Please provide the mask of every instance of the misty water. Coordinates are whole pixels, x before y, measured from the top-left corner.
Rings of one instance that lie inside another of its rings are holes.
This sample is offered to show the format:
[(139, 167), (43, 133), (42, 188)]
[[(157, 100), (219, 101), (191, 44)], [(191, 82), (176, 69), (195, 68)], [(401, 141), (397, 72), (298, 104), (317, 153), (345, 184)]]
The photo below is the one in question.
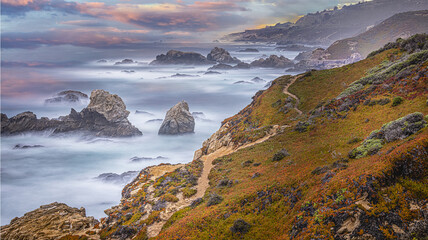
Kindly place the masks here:
[[(77, 90), (88, 94), (95, 89), (103, 89), (121, 97), (130, 112), (129, 121), (143, 132), (143, 136), (130, 138), (103, 138), (89, 137), (78, 133), (57, 135), (53, 135), (49, 132), (29, 133), (1, 138), (1, 225), (8, 224), (11, 219), (37, 208), (41, 205), (57, 201), (65, 203), (73, 207), (85, 207), (88, 215), (98, 218), (105, 217), (104, 210), (119, 203), (123, 184), (109, 183), (94, 178), (103, 173), (122, 173), (128, 171), (139, 171), (145, 167), (162, 163), (189, 163), (193, 158), (194, 151), (200, 148), (203, 141), (219, 128), (222, 120), (235, 114), (241, 109), (251, 102), (251, 98), (258, 90), (265, 89), (268, 82), (286, 73), (281, 69), (218, 70), (221, 74), (206, 75), (208, 66), (153, 66), (148, 64), (157, 54), (164, 53), (170, 49), (193, 51), (206, 55), (215, 45), (209, 44), (195, 46), (158, 44), (152, 44), (135, 51), (97, 50), (73, 47), (52, 47), (32, 50), (35, 54), (23, 54), (14, 50), (2, 51), (3, 58), (13, 62), (26, 61), (30, 62), (43, 61), (53, 65), (22, 66), (18, 64), (2, 67), (2, 98), (1, 111), (10, 117), (24, 111), (32, 111), (39, 117), (55, 118), (69, 114), (71, 106), (79, 111), (86, 106), (88, 102), (71, 105), (63, 104), (45, 104), (44, 100), (63, 90)], [(167, 110), (181, 100), (188, 101), (191, 112), (203, 112), (196, 120), (195, 133), (177, 136), (159, 136), (157, 132)], [(293, 59), (299, 52), (275, 51), (275, 46), (263, 45), (229, 45), (224, 47), (234, 56), (245, 62), (250, 62), (263, 56), (272, 54), (281, 55)], [(124, 65), (113, 65), (125, 58), (130, 58), (139, 63)], [(21, 149), (13, 149), (16, 144), (27, 145), (41, 145), (44, 147)], [(237, 51), (248, 47), (256, 48), (261, 52), (255, 53), (243, 53)], [(134, 157), (154, 158), (135, 162), (130, 159)], [(176, 73), (192, 75), (188, 77), (171, 77)], [(265, 80), (258, 82), (251, 81), (255, 76)], [(97, 63), (101, 59), (107, 59), (106, 63)], [(148, 112), (137, 114), (136, 110)], [(155, 158), (162, 155), (162, 159)]]

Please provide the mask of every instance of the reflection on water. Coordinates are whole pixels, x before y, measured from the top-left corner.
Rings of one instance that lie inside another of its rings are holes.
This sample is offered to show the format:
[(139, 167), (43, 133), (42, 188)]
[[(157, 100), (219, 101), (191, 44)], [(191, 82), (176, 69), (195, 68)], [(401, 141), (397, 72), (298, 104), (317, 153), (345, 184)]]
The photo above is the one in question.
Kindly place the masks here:
[[(55, 201), (62, 202), (74, 207), (84, 206), (87, 210), (87, 214), (99, 218), (104, 216), (103, 211), (111, 206), (119, 203), (122, 186), (93, 179), (103, 173), (122, 173), (128, 171), (140, 170), (145, 167), (163, 162), (170, 163), (187, 163), (193, 159), (193, 154), (210, 135), (218, 129), (222, 120), (236, 113), (251, 101), (251, 97), (268, 82), (285, 73), (283, 69), (261, 69), (218, 71), (222, 74), (204, 75), (209, 66), (152, 66), (147, 64), (155, 55), (166, 51), (156, 48), (137, 56), (131, 52), (122, 53), (123, 58), (113, 57), (111, 53), (100, 54), (98, 58), (86, 56), (88, 61), (70, 67), (52, 68), (38, 68), (4, 67), (2, 71), (2, 111), (10, 117), (24, 111), (32, 111), (39, 117), (45, 116), (55, 118), (69, 113), (72, 106), (79, 112), (86, 104), (67, 105), (63, 104), (45, 105), (44, 100), (61, 91), (70, 89), (81, 91), (89, 95), (93, 89), (102, 89), (117, 94), (123, 99), (131, 113), (129, 117), (130, 122), (140, 129), (144, 135), (140, 137), (111, 139), (95, 138), (74, 134), (51, 136), (49, 132), (25, 134), (1, 139), (1, 188), (2, 225), (7, 224), (13, 217), (21, 216), (26, 212)], [(196, 119), (195, 134), (176, 136), (158, 136), (157, 132), (163, 119), (167, 110), (181, 100), (186, 100), (189, 104), (191, 112), (201, 112)], [(232, 55), (249, 62), (264, 55), (281, 54), (292, 59), (298, 52), (275, 52), (274, 47), (259, 46), (260, 53), (237, 53), (246, 46), (229, 46)], [(126, 57), (135, 59), (138, 63), (127, 65), (113, 65)], [(14, 149), (15, 144), (30, 145), (43, 145), (37, 148)], [(202, 46), (195, 50), (204, 54), (208, 53), (210, 48)], [(133, 157), (143, 158), (141, 161), (131, 161)], [(97, 63), (100, 58), (107, 59), (107, 62)], [(251, 81), (255, 76), (264, 80)], [(155, 158), (161, 156), (166, 158)]]

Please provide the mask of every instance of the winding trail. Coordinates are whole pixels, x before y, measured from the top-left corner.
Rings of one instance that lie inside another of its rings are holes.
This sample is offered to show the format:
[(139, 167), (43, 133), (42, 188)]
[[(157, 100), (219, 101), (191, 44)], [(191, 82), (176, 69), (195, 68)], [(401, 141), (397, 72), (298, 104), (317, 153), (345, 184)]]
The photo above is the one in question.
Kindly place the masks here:
[(290, 96), (296, 100), (296, 103), (294, 108), (299, 114), (300, 116), (302, 113), (303, 112), (296, 107), (299, 105), (300, 101), (298, 97), (288, 91), (288, 89), (298, 78), (298, 76), (297, 76), (293, 77), (293, 78), (290, 83), (285, 86), (283, 90), (283, 93)]

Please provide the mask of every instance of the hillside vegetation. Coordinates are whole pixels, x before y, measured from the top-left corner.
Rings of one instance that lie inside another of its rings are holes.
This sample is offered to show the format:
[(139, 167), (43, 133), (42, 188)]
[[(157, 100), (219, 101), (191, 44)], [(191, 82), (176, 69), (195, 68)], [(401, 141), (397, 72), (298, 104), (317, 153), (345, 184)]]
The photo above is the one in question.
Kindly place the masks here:
[[(204, 156), (216, 151), (203, 147), (193, 162), (154, 180), (148, 180), (150, 175), (145, 172), (125, 189), (121, 205), (108, 211), (110, 217), (101, 221), (102, 239), (146, 239), (148, 235), (160, 239), (394, 239), (400, 237), (404, 239), (424, 239), (428, 225), (427, 203), (428, 195), (428, 118), (428, 54), (424, 47), (428, 41), (427, 35), (420, 35), (407, 40), (401, 40), (373, 53), (365, 60), (339, 68), (320, 71), (311, 71), (296, 77), (284, 76), (275, 80), (270, 88), (255, 95), (251, 104), (236, 115), (224, 121), (221, 130), (214, 135), (219, 140), (229, 139), (228, 143), (221, 146), (242, 146), (271, 135), (266, 141), (233, 152), (215, 159), (208, 177), (209, 184), (202, 198), (192, 198), (195, 193), (195, 177), (200, 176)], [(162, 219), (163, 210), (161, 203), (182, 201), (183, 198), (191, 198), (193, 203), (181, 207), (163, 224), (159, 235), (155, 236), (149, 229)], [(299, 101), (286, 95), (283, 90), (286, 86), (292, 94), (297, 96)], [(158, 208), (147, 215), (147, 205)], [(154, 197), (146, 198), (149, 192), (155, 193)], [(271, 134), (279, 125), (281, 130)], [(129, 191), (140, 191), (133, 196)], [(132, 188), (139, 182), (140, 188)], [(304, 113), (299, 114), (295, 107)]]

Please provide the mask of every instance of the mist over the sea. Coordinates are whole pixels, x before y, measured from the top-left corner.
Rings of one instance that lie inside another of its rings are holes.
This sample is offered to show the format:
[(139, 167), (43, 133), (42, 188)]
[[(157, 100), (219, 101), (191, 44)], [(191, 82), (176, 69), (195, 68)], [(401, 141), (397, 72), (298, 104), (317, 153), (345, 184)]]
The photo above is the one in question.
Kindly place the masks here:
[[(3, 63), (2, 74), (1, 112), (10, 117), (25, 111), (32, 111), (39, 117), (55, 118), (69, 114), (71, 107), (79, 111), (86, 106), (88, 102), (77, 103), (73, 105), (63, 104), (45, 104), (44, 100), (63, 90), (76, 90), (90, 95), (92, 90), (103, 89), (121, 97), (131, 113), (127, 119), (143, 132), (143, 136), (131, 138), (96, 138), (77, 133), (51, 136), (49, 132), (29, 133), (16, 136), (1, 137), (1, 225), (8, 224), (11, 219), (37, 208), (41, 205), (57, 201), (65, 203), (73, 207), (85, 207), (88, 215), (98, 218), (105, 216), (104, 210), (119, 203), (123, 184), (104, 182), (94, 178), (103, 173), (121, 173), (129, 171), (139, 171), (148, 166), (163, 163), (187, 163), (192, 161), (194, 151), (200, 148), (203, 142), (220, 127), (221, 121), (235, 114), (241, 109), (251, 102), (251, 98), (258, 90), (265, 89), (269, 82), (286, 73), (281, 69), (218, 70), (221, 74), (205, 74), (210, 66), (154, 66), (147, 64), (158, 55), (172, 49), (198, 52), (205, 55), (215, 46), (214, 44), (186, 45), (149, 44), (138, 50), (126, 51), (117, 49), (103, 50), (74, 47), (54, 47), (31, 50), (32, 54), (28, 54), (27, 50), (9, 50), (2, 52), (3, 58), (9, 61)], [(188, 101), (190, 112), (199, 112), (196, 122), (195, 133), (178, 136), (159, 136), (157, 133), (167, 110), (182, 100)], [(292, 59), (299, 53), (275, 50), (275, 46), (263, 45), (229, 45), (224, 47), (234, 56), (247, 63), (259, 58), (275, 54)], [(116, 65), (114, 63), (126, 58), (132, 59), (138, 63), (126, 65)], [(261, 52), (253, 53), (237, 52), (248, 47), (256, 48)], [(41, 145), (42, 147), (14, 149), (17, 144), (32, 146)], [(147, 158), (140, 161), (131, 161), (132, 157)], [(189, 75), (185, 77), (173, 77), (176, 73)], [(265, 81), (250, 81), (257, 76)], [(32, 65), (18, 64), (22, 62), (32, 63)], [(107, 62), (97, 63), (104, 58)], [(146, 113), (136, 113), (137, 109)]]

